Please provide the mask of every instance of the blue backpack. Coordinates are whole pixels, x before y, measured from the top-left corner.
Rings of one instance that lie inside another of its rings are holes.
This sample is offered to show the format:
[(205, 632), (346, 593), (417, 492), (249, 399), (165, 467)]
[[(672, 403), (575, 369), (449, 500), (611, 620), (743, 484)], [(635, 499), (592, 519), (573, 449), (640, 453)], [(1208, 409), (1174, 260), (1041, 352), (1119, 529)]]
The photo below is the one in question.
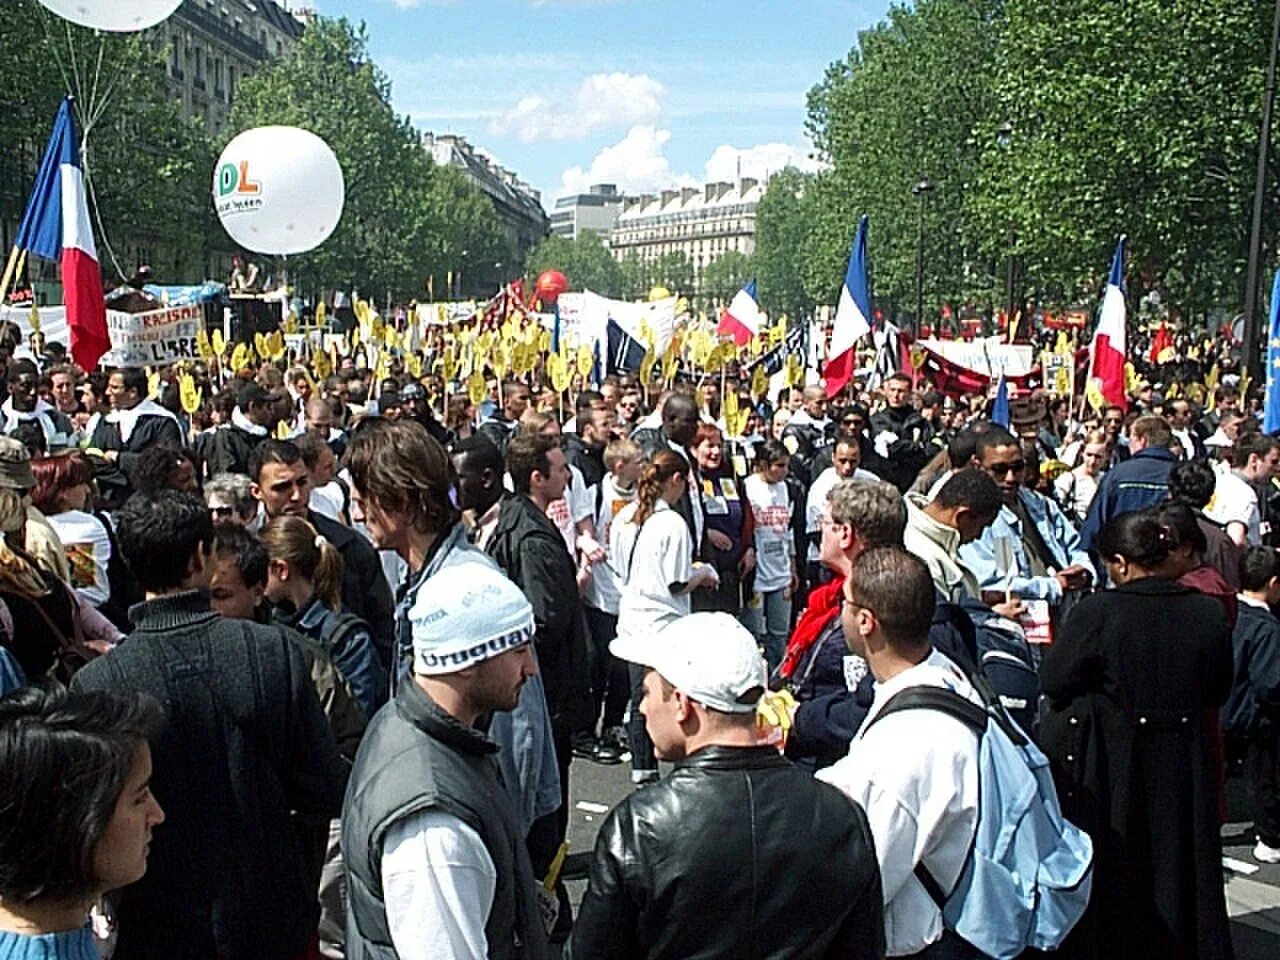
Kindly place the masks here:
[(954, 889), (946, 894), (922, 862), (916, 866), (915, 874), (943, 914), (944, 925), (993, 960), (1013, 960), (1027, 948), (1050, 950), (1058, 948), (1087, 908), (1091, 890), (1093, 849), (1089, 835), (1063, 819), (1046, 758), (1010, 717), (988, 685), (980, 681), (976, 685), (986, 704), (985, 709), (948, 688), (915, 686), (893, 696), (872, 722), (904, 709), (932, 709), (956, 718), (979, 734), (979, 812), (972, 848)]

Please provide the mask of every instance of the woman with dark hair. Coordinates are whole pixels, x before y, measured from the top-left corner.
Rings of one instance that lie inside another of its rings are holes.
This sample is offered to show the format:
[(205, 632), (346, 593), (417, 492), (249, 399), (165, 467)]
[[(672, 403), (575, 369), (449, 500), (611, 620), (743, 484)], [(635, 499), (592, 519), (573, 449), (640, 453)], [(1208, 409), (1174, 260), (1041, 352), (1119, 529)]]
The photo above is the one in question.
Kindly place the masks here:
[(166, 445), (159, 445), (142, 452), (129, 475), (135, 492), (150, 494), (162, 489), (170, 489), (199, 496), (198, 472), (193, 457), (184, 450)]
[[(622, 583), (617, 632), (618, 639), (644, 641), (672, 621), (691, 612), (690, 593), (701, 587), (715, 588), (718, 582), (714, 568), (694, 561), (692, 535), (683, 517), (672, 508), (685, 492), (690, 468), (687, 459), (671, 450), (659, 450), (646, 465), (637, 484), (636, 499), (619, 513), (611, 528), (608, 556)], [(633, 757), (632, 781), (640, 784), (658, 779), (658, 769), (639, 704), (643, 694), (643, 668), (633, 663), (629, 668), (632, 690), (629, 740)]]
[(719, 586), (713, 591), (708, 590), (694, 596), (692, 605), (696, 610), (723, 611), (739, 617), (744, 613), (752, 591), (748, 579), (755, 565), (754, 518), (741, 485), (743, 477), (737, 475), (733, 464), (726, 459), (723, 435), (717, 425), (699, 422), (691, 448), (698, 465), (702, 489), (702, 502), (708, 537), (712, 550), (712, 563), (719, 577)]
[(787, 482), (791, 458), (787, 447), (778, 440), (766, 440), (758, 449), (754, 474), (745, 481), (744, 488), (754, 519), (754, 541), (757, 558), (751, 624), (758, 641), (763, 645), (771, 672), (778, 666), (785, 651), (791, 624), (792, 597), (799, 585), (795, 538), (792, 527), (795, 516), (795, 503)]
[(0, 957), (51, 960), (96, 960), (98, 952), (87, 921), (91, 907), (107, 892), (135, 882), (145, 873), (152, 829), (164, 822), (164, 814), (149, 789), (151, 758), (148, 741), (156, 736), (164, 719), (158, 703), (143, 696), (125, 699), (103, 693), (70, 693), (62, 689), (23, 688), (0, 699), (0, 788), (6, 820), (0, 835)]
[(1167, 501), (1151, 509), (1154, 514), (1169, 531), (1175, 542), (1170, 559), (1170, 573), (1180, 585), (1187, 586), (1215, 599), (1222, 605), (1230, 626), (1234, 629), (1237, 611), (1237, 590), (1211, 565), (1205, 562), (1207, 540), (1191, 507), (1182, 502)]
[(1051, 761), (1064, 815), (1091, 834), (1095, 850), (1094, 885), (1089, 909), (1060, 952), (1064, 957), (1135, 956), (1222, 958), (1231, 956), (1221, 872), (1217, 788), (1209, 715), (1225, 702), (1233, 676), (1231, 633), (1222, 605), (1175, 580), (1183, 571), (1178, 531), (1155, 510), (1119, 515), (1105, 526), (1096, 542), (1114, 588), (1085, 598), (1068, 614), (1041, 667), (1041, 682), (1048, 708), (1040, 727), (1042, 746)]
[(1173, 501), (1185, 504), (1192, 510), (1197, 525), (1205, 540), (1205, 546), (1201, 551), (1203, 562), (1217, 570), (1234, 591), (1239, 592), (1241, 582), (1240, 567), (1242, 552), (1226, 533), (1223, 526), (1205, 515), (1204, 511), (1215, 493), (1217, 475), (1207, 461), (1196, 459), (1176, 463), (1169, 472), (1168, 483), (1170, 496)]

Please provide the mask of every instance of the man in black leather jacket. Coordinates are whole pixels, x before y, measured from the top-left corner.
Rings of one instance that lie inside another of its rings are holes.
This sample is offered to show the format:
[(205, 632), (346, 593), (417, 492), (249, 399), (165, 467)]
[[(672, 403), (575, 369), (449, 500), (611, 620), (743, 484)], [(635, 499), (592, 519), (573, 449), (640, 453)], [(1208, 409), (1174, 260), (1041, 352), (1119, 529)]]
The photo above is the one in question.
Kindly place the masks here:
[(629, 795), (609, 814), (598, 835), (588, 888), (565, 956), (582, 960), (774, 957), (859, 959), (884, 957), (883, 898), (873, 842), (862, 809), (792, 765), (772, 746), (758, 743), (754, 714), (766, 678), (754, 637), (726, 613), (697, 613), (679, 620), (638, 644), (614, 641), (614, 654), (647, 666), (641, 710), (658, 756), (676, 764), (673, 773), (664, 781)]

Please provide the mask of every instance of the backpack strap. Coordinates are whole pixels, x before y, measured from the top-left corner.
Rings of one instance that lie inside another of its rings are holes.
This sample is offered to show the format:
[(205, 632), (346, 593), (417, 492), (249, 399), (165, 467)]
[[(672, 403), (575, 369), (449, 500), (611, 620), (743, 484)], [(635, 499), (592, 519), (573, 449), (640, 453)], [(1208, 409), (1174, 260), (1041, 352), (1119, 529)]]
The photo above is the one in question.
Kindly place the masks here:
[(868, 729), (885, 716), (908, 709), (932, 709), (957, 719), (980, 735), (985, 731), (989, 716), (985, 709), (952, 690), (934, 686), (912, 686), (894, 695), (867, 725)]
[[(895, 694), (866, 726), (867, 730), (886, 715), (911, 709), (931, 709), (949, 716), (966, 725), (981, 737), (987, 728), (989, 716), (987, 710), (950, 689), (932, 686), (913, 686)], [(941, 912), (949, 897), (921, 859), (912, 872)]]

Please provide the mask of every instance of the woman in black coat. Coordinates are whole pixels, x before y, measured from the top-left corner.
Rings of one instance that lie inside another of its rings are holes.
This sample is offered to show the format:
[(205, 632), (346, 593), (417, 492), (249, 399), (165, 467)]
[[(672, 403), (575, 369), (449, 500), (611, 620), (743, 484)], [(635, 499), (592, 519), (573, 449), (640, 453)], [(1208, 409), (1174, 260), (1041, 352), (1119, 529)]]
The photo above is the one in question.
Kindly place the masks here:
[(1071, 611), (1040, 669), (1048, 709), (1041, 725), (1042, 747), (1052, 762), (1064, 815), (1091, 834), (1095, 848), (1094, 884), (1090, 908), (1063, 948), (1062, 955), (1076, 957), (1231, 958), (1221, 867), (1216, 772), (1211, 754), (1210, 714), (1224, 703), (1233, 679), (1231, 633), (1221, 604), (1170, 579), (1169, 559), (1178, 544), (1176, 531), (1147, 511), (1118, 516), (1103, 529), (1097, 544), (1115, 588), (1086, 598)]

